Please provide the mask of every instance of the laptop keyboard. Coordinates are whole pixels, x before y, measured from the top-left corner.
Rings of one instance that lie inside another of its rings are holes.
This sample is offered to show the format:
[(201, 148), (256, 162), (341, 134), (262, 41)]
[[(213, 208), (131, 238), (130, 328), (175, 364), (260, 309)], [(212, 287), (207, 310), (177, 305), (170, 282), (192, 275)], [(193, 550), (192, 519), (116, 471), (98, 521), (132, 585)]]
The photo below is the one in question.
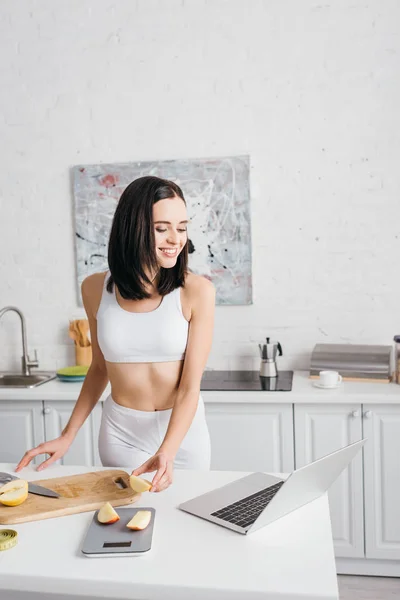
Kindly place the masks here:
[(285, 481), (281, 481), (250, 496), (246, 497), (215, 512), (211, 513), (214, 516), (226, 521), (237, 525), (241, 527), (246, 527), (254, 523), (257, 518), (275, 495), (283, 484)]

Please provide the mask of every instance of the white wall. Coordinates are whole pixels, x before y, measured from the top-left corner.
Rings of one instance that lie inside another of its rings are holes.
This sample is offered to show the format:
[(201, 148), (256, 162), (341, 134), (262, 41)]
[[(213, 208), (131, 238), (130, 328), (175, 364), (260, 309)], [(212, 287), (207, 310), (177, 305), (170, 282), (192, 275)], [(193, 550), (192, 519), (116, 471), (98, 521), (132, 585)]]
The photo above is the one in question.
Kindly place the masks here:
[[(283, 367), (308, 368), (310, 353), (316, 342), (392, 343), (393, 334), (400, 333), (400, 278), (398, 274), (400, 237), (400, 3), (395, 0), (340, 1), (325, 3), (315, 0), (118, 0), (3, 0), (0, 6), (1, 115), (2, 167), (0, 171), (0, 307), (13, 303), (26, 314), (30, 351), (37, 347), (41, 368), (56, 368), (74, 363), (73, 345), (67, 336), (68, 320), (83, 314), (77, 305), (73, 210), (70, 169), (75, 164), (250, 154), (251, 160), (251, 195), (254, 302), (251, 306), (217, 307), (214, 343), (208, 363), (209, 368), (258, 368), (257, 344), (268, 334), (280, 340), (284, 349)], [(20, 367), (20, 330), (17, 316), (9, 313), (0, 321), (0, 369)]]

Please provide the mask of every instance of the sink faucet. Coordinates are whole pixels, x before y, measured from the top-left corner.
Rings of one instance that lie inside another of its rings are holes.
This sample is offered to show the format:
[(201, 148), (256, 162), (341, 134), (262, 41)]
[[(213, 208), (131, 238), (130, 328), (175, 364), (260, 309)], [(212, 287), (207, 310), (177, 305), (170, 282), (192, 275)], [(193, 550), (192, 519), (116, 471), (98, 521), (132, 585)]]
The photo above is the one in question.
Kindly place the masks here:
[(20, 310), (16, 307), (12, 306), (7, 306), (0, 310), (0, 319), (6, 312), (11, 311), (15, 311), (20, 317), (21, 321), (22, 337), (23, 355), (21, 359), (22, 365), (22, 373), (25, 375), (30, 375), (30, 368), (39, 366), (37, 356), (37, 352), (35, 349), (35, 356), (34, 360), (31, 360), (28, 355), (27, 347), (26, 330), (26, 324), (24, 316)]

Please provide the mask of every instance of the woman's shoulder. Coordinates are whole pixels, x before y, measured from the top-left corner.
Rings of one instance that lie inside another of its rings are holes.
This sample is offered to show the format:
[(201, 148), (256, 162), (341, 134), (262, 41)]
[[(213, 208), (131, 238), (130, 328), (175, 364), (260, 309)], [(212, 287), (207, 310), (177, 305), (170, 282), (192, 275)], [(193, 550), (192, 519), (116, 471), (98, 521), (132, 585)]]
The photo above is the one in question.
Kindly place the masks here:
[(208, 304), (210, 306), (215, 303), (215, 286), (210, 280), (203, 276), (188, 272), (185, 278), (185, 285), (182, 289), (182, 293), (181, 297), (182, 303), (182, 308), (185, 318), (190, 322), (193, 314), (198, 312), (203, 307)]
[(81, 288), (82, 296), (85, 304), (89, 305), (92, 313), (96, 316), (101, 299), (106, 276), (109, 271), (103, 271), (105, 272), (94, 273), (88, 276), (82, 281)]
[(215, 287), (211, 280), (204, 276), (195, 274), (191, 272), (188, 272), (185, 279), (185, 285), (184, 289), (188, 297), (194, 300), (198, 299), (200, 301), (207, 297), (215, 297)]
[(98, 291), (100, 289), (102, 289), (104, 284), (106, 275), (109, 271), (104, 271), (102, 272), (94, 273), (88, 276), (82, 281), (81, 288), (87, 292), (90, 293)]

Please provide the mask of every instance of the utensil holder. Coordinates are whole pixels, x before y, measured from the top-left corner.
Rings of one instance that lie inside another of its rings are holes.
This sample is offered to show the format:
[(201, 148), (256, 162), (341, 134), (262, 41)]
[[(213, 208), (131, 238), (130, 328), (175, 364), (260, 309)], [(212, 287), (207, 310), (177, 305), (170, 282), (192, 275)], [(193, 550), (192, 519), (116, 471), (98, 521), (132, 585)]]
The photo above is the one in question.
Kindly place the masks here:
[(92, 347), (91, 345), (83, 347), (84, 346), (75, 345), (75, 347), (76, 365), (81, 366), (90, 366), (92, 361)]
[(394, 338), (395, 345), (394, 352), (394, 366), (395, 368), (393, 380), (395, 383), (400, 384), (400, 335), (395, 335)]

